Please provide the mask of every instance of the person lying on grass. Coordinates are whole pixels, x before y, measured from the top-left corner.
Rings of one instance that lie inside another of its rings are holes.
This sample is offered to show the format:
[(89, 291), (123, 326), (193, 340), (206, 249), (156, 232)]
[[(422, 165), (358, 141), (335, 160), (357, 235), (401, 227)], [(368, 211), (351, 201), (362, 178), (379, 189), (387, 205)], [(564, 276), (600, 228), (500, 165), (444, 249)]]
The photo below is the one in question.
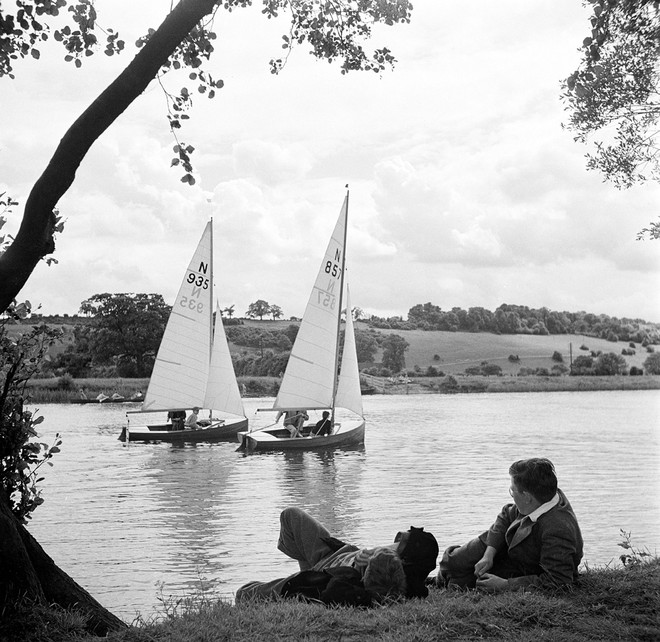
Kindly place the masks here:
[(373, 600), (377, 602), (385, 598), (412, 597), (426, 597), (429, 593), (424, 581), (435, 568), (439, 549), (435, 537), (421, 528), (412, 528), (408, 531), (398, 533), (393, 544), (365, 549), (336, 540), (321, 523), (299, 508), (290, 507), (283, 510), (280, 516), (279, 550), (299, 562), (300, 572), (287, 577), (265, 582), (255, 581), (242, 586), (236, 593), (236, 602), (258, 599), (271, 599), (279, 597), (298, 596), (316, 599), (326, 603), (366, 606)]
[(491, 592), (515, 590), (531, 587), (551, 589), (567, 586), (576, 580), (583, 551), (583, 541), (576, 517), (567, 498), (557, 486), (557, 478), (553, 464), (546, 458), (533, 458), (514, 462), (509, 469), (511, 480), (509, 492), (514, 503), (505, 505), (489, 530), (462, 546), (451, 546), (446, 549), (440, 562), (437, 583), (439, 587), (475, 588)]

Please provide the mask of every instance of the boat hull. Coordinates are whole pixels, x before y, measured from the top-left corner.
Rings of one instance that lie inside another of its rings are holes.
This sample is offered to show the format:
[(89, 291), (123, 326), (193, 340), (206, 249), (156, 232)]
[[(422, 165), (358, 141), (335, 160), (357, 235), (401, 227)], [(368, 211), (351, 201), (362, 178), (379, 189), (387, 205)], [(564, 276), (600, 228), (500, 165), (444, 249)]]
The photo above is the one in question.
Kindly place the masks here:
[(247, 430), (249, 421), (245, 418), (227, 421), (221, 424), (211, 424), (210, 426), (193, 429), (171, 430), (163, 430), (156, 426), (142, 426), (130, 429), (123, 428), (119, 440), (123, 442), (129, 441), (150, 442), (170, 442), (183, 443), (210, 442), (235, 439), (238, 433)]
[(249, 452), (275, 450), (298, 450), (321, 449), (356, 445), (364, 443), (365, 421), (360, 419), (356, 420), (342, 421), (338, 428), (336, 428), (332, 435), (314, 436), (308, 434), (302, 437), (292, 438), (285, 429), (264, 430), (250, 432), (244, 431), (237, 434), (239, 449)]

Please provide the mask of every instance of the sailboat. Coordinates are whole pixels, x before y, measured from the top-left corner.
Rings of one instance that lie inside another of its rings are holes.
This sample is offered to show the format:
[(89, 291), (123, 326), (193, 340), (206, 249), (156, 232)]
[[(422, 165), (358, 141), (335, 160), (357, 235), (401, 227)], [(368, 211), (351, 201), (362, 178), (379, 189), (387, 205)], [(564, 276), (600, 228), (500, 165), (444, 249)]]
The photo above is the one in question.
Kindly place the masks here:
[[(230, 356), (219, 307), (215, 311), (215, 325), (213, 321), (213, 240), (212, 221), (209, 221), (186, 271), (163, 335), (147, 390), (140, 410), (127, 412), (128, 423), (118, 438), (122, 441), (204, 442), (235, 438), (238, 432), (247, 429), (248, 424)], [(175, 413), (185, 416), (185, 412), (196, 408), (202, 410), (196, 428), (186, 428), (183, 421), (161, 421), (131, 428), (131, 416), (140, 413), (167, 413), (168, 418)], [(208, 419), (203, 418), (208, 410)]]
[[(290, 429), (277, 423), (264, 427), (238, 433), (239, 447), (248, 451), (304, 449), (361, 444), (364, 440), (365, 424), (363, 413), (358, 363), (348, 287), (344, 302), (346, 235), (349, 197), (347, 193), (338, 219), (323, 259), (306, 307), (276, 399), (272, 407), (261, 411), (307, 415), (307, 411), (329, 411), (331, 434), (315, 434), (315, 424), (303, 426), (294, 437)], [(339, 353), (341, 314), (345, 302), (346, 313), (344, 343), (340, 364)]]

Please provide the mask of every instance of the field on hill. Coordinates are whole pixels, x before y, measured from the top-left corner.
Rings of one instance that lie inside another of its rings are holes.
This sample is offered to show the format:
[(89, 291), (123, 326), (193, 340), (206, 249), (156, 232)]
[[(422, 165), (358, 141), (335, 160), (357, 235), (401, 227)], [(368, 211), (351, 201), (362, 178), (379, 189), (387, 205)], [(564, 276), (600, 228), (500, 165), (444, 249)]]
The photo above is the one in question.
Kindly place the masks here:
[[(382, 334), (399, 334), (410, 344), (405, 354), (406, 369), (412, 369), (417, 365), (424, 372), (430, 365), (447, 374), (461, 373), (468, 367), (486, 361), (500, 366), (504, 374), (518, 374), (521, 368), (533, 368), (543, 367), (549, 370), (558, 363), (551, 358), (556, 350), (562, 355), (564, 365), (569, 366), (571, 354), (573, 359), (580, 355), (590, 355), (591, 351), (621, 354), (622, 349), (629, 349), (628, 343), (614, 342), (582, 335), (498, 335), (487, 333), (467, 333), (463, 332), (379, 330)], [(649, 354), (646, 349), (636, 344), (634, 356), (624, 356), (629, 368), (635, 366), (641, 368)], [(516, 355), (521, 360), (514, 362), (508, 361), (509, 355)], [(366, 324), (357, 323), (358, 329), (366, 329)], [(589, 350), (583, 350), (580, 346), (586, 346)], [(438, 355), (439, 359), (434, 361), (434, 355)]]

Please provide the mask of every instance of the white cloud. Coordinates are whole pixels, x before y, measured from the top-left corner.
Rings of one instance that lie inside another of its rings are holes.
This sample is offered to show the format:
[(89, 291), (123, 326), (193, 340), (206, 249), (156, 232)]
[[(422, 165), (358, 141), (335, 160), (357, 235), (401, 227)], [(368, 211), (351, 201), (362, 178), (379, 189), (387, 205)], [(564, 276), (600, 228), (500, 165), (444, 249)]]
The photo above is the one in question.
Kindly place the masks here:
[[(339, 211), (347, 182), (351, 193), (348, 260), (353, 302), (370, 313), (406, 315), (412, 304), (431, 301), (446, 309), (456, 306), (494, 308), (504, 302), (660, 320), (658, 243), (634, 241), (636, 232), (657, 216), (660, 187), (648, 184), (622, 193), (584, 169), (583, 151), (560, 126), (565, 116), (559, 98), (559, 82), (578, 61), (577, 49), (588, 30), (585, 9), (572, 0), (549, 2), (520, 0), (417, 3), (411, 24), (376, 29), (374, 45), (388, 44), (399, 61), (393, 73), (341, 75), (337, 67), (312, 60), (303, 47), (294, 52), (285, 70), (277, 78), (268, 72), (267, 59), (279, 55), (284, 22), (264, 21), (257, 6), (217, 16), (218, 41), (212, 72), (227, 83), (214, 101), (196, 96), (191, 119), (179, 135), (195, 148), (196, 186), (182, 185), (179, 170), (170, 168), (173, 142), (167, 130), (162, 94), (154, 83), (92, 147), (60, 209), (68, 220), (57, 249), (58, 266), (38, 268), (23, 294), (43, 303), (46, 312), (75, 312), (83, 299), (99, 291), (159, 291), (170, 302), (206, 220), (214, 216), (218, 277), (217, 291), (223, 306), (234, 304), (239, 315), (258, 297), (280, 305), (287, 316), (301, 314), (325, 244)], [(49, 59), (20, 63), (15, 83), (3, 81), (2, 117), (13, 126), (0, 129), (2, 180), (22, 203), (67, 127), (129, 59), (101, 57), (86, 61), (82, 73)], [(126, 0), (98, 1), (98, 11), (125, 29), (127, 43), (163, 17), (170, 4), (164, 0), (136, 8)], [(173, 75), (166, 81), (175, 87), (180, 79)]]

